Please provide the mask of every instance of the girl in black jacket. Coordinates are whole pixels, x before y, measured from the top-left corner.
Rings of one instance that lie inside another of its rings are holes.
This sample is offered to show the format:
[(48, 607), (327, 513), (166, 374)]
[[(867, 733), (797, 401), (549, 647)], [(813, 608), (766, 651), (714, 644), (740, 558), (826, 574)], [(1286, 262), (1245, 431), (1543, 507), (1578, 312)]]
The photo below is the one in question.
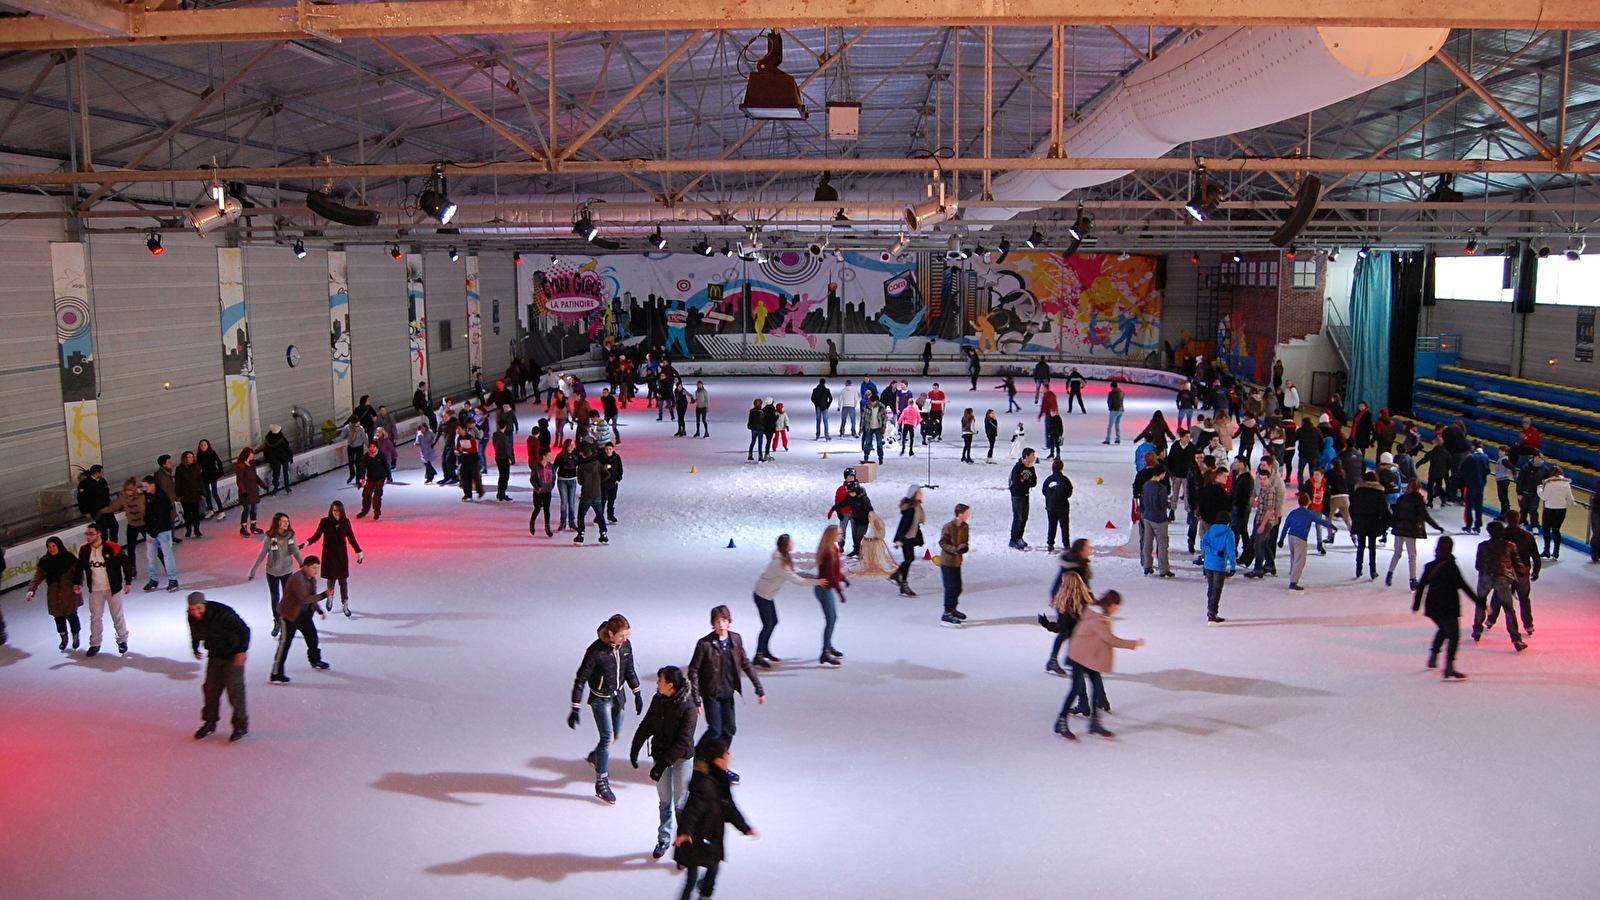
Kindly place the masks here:
[[(720, 864), (724, 857), (724, 834), (726, 825), (731, 824), (742, 833), (754, 838), (758, 836), (733, 801), (728, 770), (730, 754), (726, 741), (708, 737), (697, 749), (688, 798), (678, 817), (678, 833), (674, 840), (676, 862), (688, 871), (681, 900), (690, 900), (698, 883), (700, 898), (711, 898)], [(705, 870), (704, 878), (697, 878), (701, 868)]]
[(1444, 679), (1465, 679), (1465, 675), (1457, 671), (1454, 666), (1460, 637), (1459, 619), (1461, 614), (1460, 594), (1464, 593), (1476, 603), (1478, 598), (1466, 582), (1453, 557), (1453, 539), (1447, 535), (1437, 541), (1435, 559), (1428, 564), (1414, 591), (1413, 613), (1422, 610), (1437, 626), (1427, 663), (1427, 668), (1436, 668), (1441, 645), (1447, 645)]
[(598, 627), (596, 639), (586, 650), (574, 681), (571, 697), (572, 707), (566, 723), (575, 730), (580, 720), (579, 712), (587, 689), (587, 701), (593, 712), (599, 736), (598, 744), (585, 759), (596, 769), (595, 796), (612, 805), (617, 801), (609, 785), (609, 764), (610, 748), (621, 729), (625, 698), (623, 694), (624, 685), (632, 690), (636, 715), (643, 712), (643, 704), (629, 639), (631, 628), (625, 617), (616, 613)]
[(984, 431), (988, 446), (986, 460), (987, 464), (993, 464), (994, 445), (997, 439), (999, 427), (995, 411), (991, 409), (986, 411), (983, 423)]
[(196, 453), (196, 462), (200, 465), (205, 489), (205, 501), (207, 505), (208, 515), (221, 516), (223, 505), (218, 488), (218, 482), (225, 474), (224, 465), (219, 455), (208, 440), (203, 439), (198, 442)]
[(1431, 525), (1443, 534), (1444, 529), (1433, 520), (1419, 482), (1414, 478), (1407, 481), (1406, 492), (1395, 502), (1392, 529), (1396, 539), (1393, 555), (1386, 576), (1386, 586), (1392, 585), (1392, 578), (1403, 552), (1407, 554), (1410, 574), (1410, 589), (1415, 590), (1417, 583), (1417, 539), (1427, 537), (1426, 526)]
[(900, 519), (894, 535), (893, 544), (902, 550), (903, 561), (890, 579), (899, 586), (902, 596), (913, 597), (917, 596), (909, 586), (908, 579), (917, 549), (923, 545), (924, 539), (921, 528), (925, 518), (922, 506), (922, 490), (920, 485), (912, 485), (900, 502)]
[(698, 715), (682, 672), (677, 666), (666, 666), (657, 671), (657, 691), (632, 740), (630, 762), (637, 769), (639, 752), (646, 740), (650, 741), (653, 764), (649, 773), (651, 779), (657, 782), (660, 820), (657, 843), (652, 855), (658, 860), (668, 851), (674, 831), (675, 812), (686, 800), (694, 755), (694, 735), (697, 727)]
[(1352, 523), (1352, 534), (1357, 544), (1357, 579), (1362, 575), (1363, 553), (1367, 561), (1367, 569), (1372, 579), (1376, 579), (1376, 551), (1378, 538), (1387, 532), (1392, 518), (1385, 494), (1380, 483), (1376, 472), (1369, 471), (1363, 475), (1362, 482), (1351, 492), (1349, 510)]

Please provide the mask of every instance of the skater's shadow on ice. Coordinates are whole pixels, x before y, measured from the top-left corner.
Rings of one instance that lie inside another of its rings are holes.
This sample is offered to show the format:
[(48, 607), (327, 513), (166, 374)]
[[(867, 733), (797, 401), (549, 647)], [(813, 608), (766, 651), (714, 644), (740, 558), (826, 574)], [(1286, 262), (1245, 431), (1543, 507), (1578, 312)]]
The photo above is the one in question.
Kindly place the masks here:
[(1372, 613), (1337, 616), (1311, 616), (1297, 617), (1289, 616), (1270, 618), (1249, 619), (1230, 617), (1227, 627), (1272, 626), (1328, 626), (1332, 627), (1373, 628), (1417, 624), (1414, 617), (1401, 613)]
[(1212, 674), (1188, 669), (1173, 669), (1147, 673), (1116, 674), (1110, 677), (1120, 681), (1129, 681), (1150, 685), (1164, 690), (1180, 692), (1196, 692), (1275, 699), (1298, 697), (1334, 696), (1333, 692), (1261, 679)]
[(110, 673), (128, 669), (166, 676), (170, 680), (185, 681), (194, 680), (199, 677), (201, 665), (195, 662), (186, 662), (160, 657), (152, 657), (134, 653), (123, 655), (104, 652), (94, 657), (79, 656), (51, 667), (52, 671), (71, 666), (97, 670)]
[(1210, 715), (1186, 715), (1158, 721), (1130, 721), (1116, 728), (1117, 733), (1124, 736), (1144, 731), (1173, 731), (1192, 736), (1206, 737), (1228, 730), (1254, 730), (1275, 725), (1288, 719), (1315, 712), (1308, 706), (1252, 705), (1224, 708), (1212, 711)]
[(392, 647), (419, 648), (432, 648), (460, 646), (459, 642), (423, 635), (380, 635), (323, 631), (320, 636), (322, 643)]
[(14, 647), (8, 646), (0, 646), (0, 667), (9, 666), (31, 657), (31, 654)]
[(987, 619), (970, 619), (965, 623), (967, 627), (1005, 626), (1018, 625), (1030, 625), (1038, 628), (1038, 616), (1018, 616)]
[[(388, 772), (370, 786), (377, 789), (416, 796), (441, 802), (472, 806), (483, 804), (463, 799), (458, 794), (488, 794), (539, 799), (594, 800), (588, 788), (594, 781), (594, 770), (584, 761), (542, 757), (529, 760), (529, 768), (555, 773), (552, 778), (537, 778), (507, 773), (438, 772), (417, 774)], [(616, 767), (614, 774), (621, 775), (630, 771), (622, 754), (613, 757), (623, 765)], [(574, 785), (582, 786), (584, 793), (569, 792), (564, 789)]]
[(937, 681), (961, 679), (967, 677), (964, 673), (923, 666), (901, 659), (893, 663), (855, 662), (835, 670), (837, 680), (859, 685), (883, 684), (892, 679), (915, 681)]
[(407, 629), (434, 622), (453, 621), (503, 620), (515, 620), (514, 616), (489, 613), (453, 612), (415, 613), (403, 613), (358, 613), (359, 618), (400, 622), (397, 628)]
[(424, 869), (427, 873), (437, 875), (488, 875), (515, 881), (534, 879), (550, 883), (562, 881), (569, 875), (586, 873), (660, 870), (669, 872), (646, 853), (631, 854), (611, 857), (590, 857), (569, 853), (525, 854), (497, 852), (482, 854), (459, 862), (438, 864)]

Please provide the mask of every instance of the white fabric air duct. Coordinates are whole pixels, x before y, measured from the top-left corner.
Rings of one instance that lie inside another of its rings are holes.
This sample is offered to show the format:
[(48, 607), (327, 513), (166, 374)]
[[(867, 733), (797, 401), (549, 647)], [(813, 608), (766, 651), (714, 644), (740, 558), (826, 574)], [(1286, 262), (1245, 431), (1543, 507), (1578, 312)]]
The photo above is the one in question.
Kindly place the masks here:
[[(1326, 27), (1236, 27), (1215, 29), (1167, 52), (1137, 70), (1062, 138), (1067, 157), (1159, 158), (1183, 143), (1254, 129), (1295, 117), (1365, 92), (1408, 74), (1437, 53), (1450, 33), (1448, 29), (1393, 29)], [(1029, 170), (1004, 173), (992, 179), (993, 199), (1023, 201), (1016, 209), (966, 209), (962, 216), (967, 222), (1004, 220), (1029, 210), (1025, 201), (1058, 200), (1070, 191), (1120, 178), (1127, 172)], [(1031, 155), (1043, 158), (1049, 150), (1047, 140)]]

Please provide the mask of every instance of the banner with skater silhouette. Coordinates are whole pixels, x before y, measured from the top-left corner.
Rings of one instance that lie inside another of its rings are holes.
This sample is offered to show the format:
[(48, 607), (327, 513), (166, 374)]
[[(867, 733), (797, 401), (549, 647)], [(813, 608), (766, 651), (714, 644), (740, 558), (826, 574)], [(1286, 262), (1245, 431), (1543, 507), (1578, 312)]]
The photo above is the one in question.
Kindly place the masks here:
[(951, 260), (942, 253), (813, 253), (798, 249), (769, 251), (760, 261), (682, 253), (556, 257), (522, 268), (535, 356), (564, 359), (600, 342), (666, 347), (676, 358), (823, 359), (831, 340), (842, 354), (919, 356), (928, 340), (976, 347), (980, 353), (1045, 353), (1104, 358), (1115, 363), (1145, 358), (1159, 347), (1161, 292), (1160, 259), (1146, 256), (1083, 255), (1067, 258), (1047, 252), (1011, 253), (1005, 261)]

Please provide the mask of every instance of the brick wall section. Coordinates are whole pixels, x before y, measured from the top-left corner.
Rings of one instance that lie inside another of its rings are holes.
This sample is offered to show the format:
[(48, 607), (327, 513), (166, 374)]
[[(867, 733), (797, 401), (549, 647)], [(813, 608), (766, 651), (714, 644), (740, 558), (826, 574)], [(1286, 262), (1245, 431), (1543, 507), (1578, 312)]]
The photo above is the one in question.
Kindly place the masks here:
[(1302, 338), (1322, 332), (1323, 322), (1324, 294), (1327, 280), (1327, 266), (1324, 260), (1318, 259), (1316, 287), (1297, 290), (1293, 288), (1292, 270), (1295, 261), (1284, 257), (1280, 261), (1278, 340), (1283, 341)]

